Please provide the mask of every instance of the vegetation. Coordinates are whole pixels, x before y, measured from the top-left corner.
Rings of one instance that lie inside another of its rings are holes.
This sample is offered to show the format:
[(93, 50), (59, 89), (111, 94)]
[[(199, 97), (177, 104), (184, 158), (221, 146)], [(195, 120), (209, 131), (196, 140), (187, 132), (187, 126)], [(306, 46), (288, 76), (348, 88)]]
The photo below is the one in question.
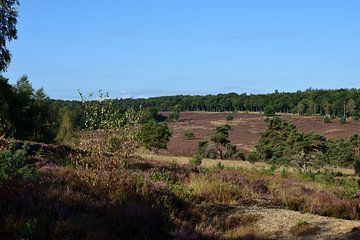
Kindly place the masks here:
[(9, 181), (15, 178), (31, 177), (33, 174), (33, 168), (26, 165), (26, 158), (28, 149), (27, 145), (23, 144), (23, 146), (19, 149), (15, 144), (11, 144), (8, 149), (0, 152), (0, 183), (5, 181)]
[(194, 167), (196, 168), (200, 166), (201, 166), (202, 162), (202, 157), (200, 153), (198, 152), (196, 152), (193, 157), (194, 158), (190, 159), (189, 164)]
[(56, 135), (58, 127), (58, 115), (53, 108), (49, 99), (44, 93), (43, 89), (34, 90), (29, 82), (27, 77), (23, 75), (17, 82), (15, 86), (8, 85), (8, 80), (0, 76), (0, 135), (4, 135), (7, 137), (13, 137), (17, 139), (30, 140), (44, 142), (52, 142)]
[(265, 107), (264, 110), (264, 115), (268, 117), (275, 116), (275, 108), (271, 105), (269, 105)]
[(18, 14), (16, 6), (20, 3), (16, 0), (2, 0), (0, 3), (0, 20), (1, 24), (0, 37), (0, 73), (6, 70), (9, 63), (11, 59), (11, 54), (7, 47), (7, 43), (12, 40), (17, 39), (17, 31), (16, 27)]
[(296, 130), (295, 125), (280, 118), (266, 119), (266, 130), (262, 135), (256, 148), (256, 152), (260, 160), (280, 165), (288, 165), (297, 166), (307, 171), (308, 166), (319, 167), (328, 164), (336, 166), (351, 166), (353, 163), (355, 158), (358, 154), (358, 136), (356, 135), (349, 140), (339, 139), (341, 140), (329, 140), (317, 133), (312, 132), (304, 133)]
[(138, 138), (142, 143), (151, 153), (155, 153), (160, 149), (166, 149), (167, 147), (167, 143), (170, 139), (171, 133), (169, 128), (166, 124), (154, 122), (148, 122), (143, 125), (138, 135)]
[(195, 137), (195, 133), (193, 131), (189, 130), (188, 130), (184, 132), (184, 138), (188, 140), (196, 138)]
[(230, 114), (226, 116), (225, 120), (228, 121), (232, 121), (234, 119), (232, 115), (231, 116)]

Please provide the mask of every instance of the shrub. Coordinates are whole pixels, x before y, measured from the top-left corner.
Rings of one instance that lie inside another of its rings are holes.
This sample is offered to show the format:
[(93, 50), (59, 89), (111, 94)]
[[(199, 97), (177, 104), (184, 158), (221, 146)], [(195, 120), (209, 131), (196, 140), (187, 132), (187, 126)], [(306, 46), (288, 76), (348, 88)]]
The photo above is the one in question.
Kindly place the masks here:
[(111, 137), (108, 142), (108, 149), (109, 151), (114, 153), (115, 152), (119, 151), (121, 147), (121, 140), (117, 137)]
[(29, 177), (33, 176), (34, 170), (26, 164), (26, 159), (28, 148), (27, 144), (23, 144), (22, 148), (18, 149), (16, 145), (14, 144), (9, 147), (9, 149), (4, 151), (0, 152), (0, 182), (2, 182), (18, 177)]
[(197, 167), (201, 165), (202, 163), (202, 158), (200, 153), (198, 152), (196, 152), (193, 157), (193, 158), (189, 160), (190, 165), (196, 168)]
[(357, 176), (360, 176), (360, 156), (358, 156), (355, 160), (354, 165), (354, 169)]
[(246, 160), (250, 162), (251, 163), (255, 163), (258, 159), (257, 153), (254, 151), (250, 152), (246, 157)]
[(325, 116), (324, 119), (324, 123), (331, 123), (332, 121), (332, 120), (329, 116)]
[(232, 121), (234, 119), (232, 115), (228, 114), (230, 115), (227, 115), (225, 119), (227, 120), (225, 121)]
[(195, 133), (193, 131), (189, 130), (188, 130), (184, 132), (184, 138), (188, 140), (196, 138), (195, 137)]
[(75, 124), (74, 118), (71, 113), (69, 109), (70, 108), (64, 107), (65, 108), (61, 109), (59, 114), (61, 119), (60, 121), (60, 125), (56, 136), (55, 141), (60, 144), (64, 144), (73, 142), (78, 137), (76, 133), (77, 131)]
[(142, 142), (145, 147), (150, 150), (151, 153), (156, 153), (160, 148), (166, 149), (167, 147), (167, 142), (170, 140), (171, 134), (169, 127), (166, 124), (162, 123), (152, 122), (148, 122), (143, 125), (138, 135), (138, 139)]
[(346, 117), (342, 116), (341, 118), (340, 116), (339, 123), (344, 124), (348, 123), (347, 122)]
[(264, 111), (264, 115), (268, 117), (275, 116), (275, 108), (271, 105), (269, 105), (265, 107)]

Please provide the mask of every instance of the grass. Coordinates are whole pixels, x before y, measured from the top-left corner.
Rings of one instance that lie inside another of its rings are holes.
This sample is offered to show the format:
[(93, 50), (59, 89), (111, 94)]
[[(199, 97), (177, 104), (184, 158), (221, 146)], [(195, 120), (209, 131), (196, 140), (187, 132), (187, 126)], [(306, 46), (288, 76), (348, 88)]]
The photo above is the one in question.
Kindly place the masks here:
[[(196, 170), (188, 165), (189, 158), (147, 155), (141, 159), (134, 159), (128, 169), (118, 170), (106, 165), (112, 163), (111, 156), (101, 156), (91, 160), (95, 165), (62, 164), (55, 161), (47, 165), (46, 155), (39, 159), (43, 163), (37, 163), (37, 178), (28, 180), (18, 179), (0, 184), (0, 204), (1, 208), (0, 233), (5, 239), (24, 238), (22, 239), (55, 238), (70, 236), (66, 239), (236, 239), (267, 239), (261, 232), (256, 231), (255, 226), (260, 217), (253, 214), (244, 214), (232, 205), (260, 205), (264, 207), (279, 207), (346, 219), (354, 219), (353, 210), (354, 200), (343, 194), (342, 184), (325, 185), (333, 181), (324, 177), (325, 181), (310, 177), (306, 179), (299, 177), (294, 173), (272, 168), (263, 163), (252, 164), (248, 162), (206, 159), (202, 167)], [(294, 234), (310, 234), (315, 230), (304, 223), (293, 228)], [(86, 163), (88, 156), (83, 156), (82, 162)]]
[(290, 230), (291, 235), (300, 237), (316, 235), (321, 229), (320, 227), (315, 225), (311, 224), (304, 220), (300, 220), (297, 224), (291, 227)]

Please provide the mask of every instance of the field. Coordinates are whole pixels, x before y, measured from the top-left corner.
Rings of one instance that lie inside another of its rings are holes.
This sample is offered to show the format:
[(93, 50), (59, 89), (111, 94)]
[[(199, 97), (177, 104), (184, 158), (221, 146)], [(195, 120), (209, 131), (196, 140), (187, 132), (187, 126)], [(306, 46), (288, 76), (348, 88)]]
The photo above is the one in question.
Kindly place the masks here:
[[(230, 139), (233, 144), (237, 145), (237, 149), (241, 149), (248, 151), (255, 147), (257, 142), (261, 136), (261, 132), (265, 129), (264, 119), (263, 115), (256, 113), (216, 113), (194, 112), (181, 112), (179, 121), (170, 123), (170, 127), (172, 132), (172, 136), (166, 151), (162, 151), (160, 154), (182, 156), (191, 156), (195, 150), (196, 144), (199, 140), (208, 139), (215, 127), (222, 124), (228, 124), (232, 126), (230, 133)], [(360, 121), (350, 121), (345, 124), (340, 124), (338, 120), (334, 120), (332, 123), (324, 123), (323, 118), (319, 116), (301, 116), (289, 114), (282, 114), (281, 117), (294, 123), (299, 130), (307, 132), (312, 131), (318, 132), (330, 139), (347, 138), (356, 133), (360, 135)], [(185, 139), (184, 132), (188, 130), (194, 131), (195, 135), (195, 139)], [(230, 114), (235, 118), (231, 121), (226, 121), (225, 117)]]

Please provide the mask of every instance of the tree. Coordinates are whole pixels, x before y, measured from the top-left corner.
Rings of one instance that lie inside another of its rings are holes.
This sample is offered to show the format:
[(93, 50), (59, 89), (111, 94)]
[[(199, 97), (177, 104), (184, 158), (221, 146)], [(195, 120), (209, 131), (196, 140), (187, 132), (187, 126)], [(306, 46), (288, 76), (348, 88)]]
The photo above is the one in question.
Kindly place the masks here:
[(356, 102), (352, 99), (350, 99), (347, 103), (345, 108), (347, 113), (350, 115), (351, 118), (355, 112), (357, 105), (356, 107)]
[(264, 115), (268, 117), (274, 116), (275, 114), (275, 108), (271, 105), (269, 105), (265, 107), (264, 111)]
[(60, 111), (59, 116), (60, 114), (61, 121), (60, 119), (60, 124), (57, 135), (56, 136), (55, 141), (60, 144), (69, 143), (76, 137), (76, 128), (74, 122), (74, 120), (69, 108), (67, 107), (63, 107)]
[(305, 111), (305, 107), (306, 107), (303, 102), (299, 102), (297, 106), (297, 110), (299, 115), (303, 115)]
[(170, 140), (171, 134), (169, 127), (165, 124), (163, 123), (159, 123), (151, 121), (151, 122), (146, 123), (142, 126), (138, 135), (139, 140), (140, 140), (147, 149), (150, 150), (150, 153), (155, 153), (160, 149), (166, 149), (167, 147), (167, 142)]
[(202, 163), (202, 157), (200, 153), (201, 152), (195, 152), (195, 153), (192, 159), (189, 160), (189, 164), (195, 168), (195, 169), (199, 167)]
[(212, 135), (210, 140), (213, 142), (218, 154), (222, 160), (224, 157), (224, 155), (227, 149), (227, 146), (230, 142), (229, 138), (228, 140), (229, 134), (229, 130), (231, 129), (230, 125), (225, 124), (227, 125), (217, 127), (213, 136)]
[(17, 31), (16, 27), (18, 14), (16, 6), (19, 4), (18, 0), (1, 0), (0, 3), (0, 40), (0, 73), (6, 70), (9, 63), (10, 63), (11, 57), (10, 51), (8, 50), (7, 45), (8, 42), (17, 39)]
[(178, 105), (176, 105), (172, 110), (169, 116), (170, 119), (173, 120), (178, 121), (180, 116), (180, 106)]

